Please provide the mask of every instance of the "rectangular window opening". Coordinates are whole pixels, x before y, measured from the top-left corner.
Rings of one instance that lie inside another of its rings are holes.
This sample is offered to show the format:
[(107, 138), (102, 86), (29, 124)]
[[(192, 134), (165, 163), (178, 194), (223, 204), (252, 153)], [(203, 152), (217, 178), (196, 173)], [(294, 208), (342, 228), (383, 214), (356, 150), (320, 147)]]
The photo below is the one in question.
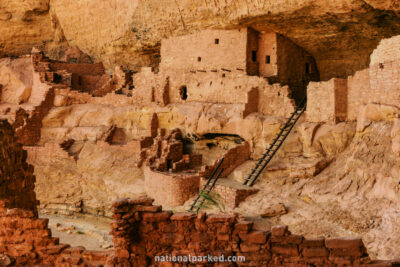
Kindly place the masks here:
[(252, 52), (252, 60), (253, 62), (257, 62), (257, 52), (258, 51), (254, 50)]
[(198, 57), (198, 62), (201, 62), (202, 60), (202, 58), (200, 57)]
[(267, 55), (265, 59), (265, 63), (268, 64), (270, 64), (271, 63), (271, 59), (269, 55)]
[(215, 44), (219, 44), (219, 39), (215, 39)]

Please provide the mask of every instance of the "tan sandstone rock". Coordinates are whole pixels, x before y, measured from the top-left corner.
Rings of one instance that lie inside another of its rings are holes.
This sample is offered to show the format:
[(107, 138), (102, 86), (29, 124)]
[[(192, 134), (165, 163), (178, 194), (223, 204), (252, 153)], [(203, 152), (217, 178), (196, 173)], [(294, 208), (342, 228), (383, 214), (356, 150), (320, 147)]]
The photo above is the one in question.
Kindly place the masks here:
[(276, 204), (274, 204), (264, 209), (261, 214), (262, 217), (273, 217), (286, 214), (288, 212), (284, 204), (280, 203)]
[(388, 121), (393, 122), (394, 119), (399, 117), (399, 110), (397, 107), (388, 105), (374, 104), (368, 104), (361, 107), (360, 108), (359, 114), (357, 118), (357, 132), (361, 132), (369, 125), (374, 121)]

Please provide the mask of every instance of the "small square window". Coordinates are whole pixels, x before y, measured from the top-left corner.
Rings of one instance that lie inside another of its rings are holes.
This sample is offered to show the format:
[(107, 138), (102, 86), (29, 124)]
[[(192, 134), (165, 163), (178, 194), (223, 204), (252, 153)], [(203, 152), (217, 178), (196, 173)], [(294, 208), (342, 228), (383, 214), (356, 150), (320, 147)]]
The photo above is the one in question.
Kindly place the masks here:
[(202, 58), (200, 57), (198, 57), (198, 62), (201, 62), (202, 60)]
[(271, 59), (269, 55), (267, 55), (265, 59), (265, 64), (270, 64), (271, 63)]
[(219, 42), (219, 39), (215, 39), (215, 44), (219, 44), (220, 40)]

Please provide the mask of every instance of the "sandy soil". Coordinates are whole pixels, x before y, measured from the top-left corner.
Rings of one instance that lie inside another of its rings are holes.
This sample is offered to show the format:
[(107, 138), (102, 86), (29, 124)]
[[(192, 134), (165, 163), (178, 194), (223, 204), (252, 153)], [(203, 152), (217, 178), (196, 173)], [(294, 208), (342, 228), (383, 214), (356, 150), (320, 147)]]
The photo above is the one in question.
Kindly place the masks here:
[(69, 244), (73, 247), (78, 246), (82, 246), (90, 250), (107, 250), (113, 248), (112, 237), (108, 234), (111, 230), (109, 224), (112, 220), (104, 217), (88, 215), (75, 215), (71, 216), (57, 215), (40, 214), (40, 218), (49, 218), (49, 226), (54, 237), (60, 238), (60, 243)]

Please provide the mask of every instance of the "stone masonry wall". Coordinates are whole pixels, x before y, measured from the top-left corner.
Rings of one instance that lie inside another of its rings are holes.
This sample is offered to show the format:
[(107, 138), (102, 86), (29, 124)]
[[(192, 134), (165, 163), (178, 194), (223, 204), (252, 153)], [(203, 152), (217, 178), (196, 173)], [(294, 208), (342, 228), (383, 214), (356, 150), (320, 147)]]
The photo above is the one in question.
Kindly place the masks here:
[(308, 87), (307, 91), (307, 112), (306, 110), (307, 121), (314, 122), (319, 122), (336, 123), (345, 120), (346, 116), (347, 108), (346, 98), (347, 94), (347, 81), (343, 79), (337, 79), (335, 78), (325, 82), (311, 82)]
[[(165, 92), (167, 86), (167, 92), (169, 103), (185, 103), (189, 102), (212, 103), (237, 104), (243, 105), (242, 114), (244, 117), (253, 112), (260, 112), (266, 115), (281, 116), (288, 116), (294, 109), (294, 103), (290, 97), (291, 93), (290, 89), (286, 86), (281, 86), (278, 84), (271, 85), (263, 78), (247, 75), (242, 71), (210, 71), (179, 74), (173, 72), (169, 72), (161, 74), (155, 74), (148, 69), (134, 75), (135, 90), (132, 98), (127, 98), (140, 105), (147, 104), (151, 102), (163, 103), (162, 97)], [(183, 89), (185, 92), (186, 97), (183, 97)], [(256, 88), (259, 92), (254, 92)]]
[(382, 39), (379, 44), (377, 48), (378, 49), (375, 49), (371, 55), (370, 66), (378, 65), (379, 63), (383, 63), (396, 60), (400, 60), (400, 34), (399, 36), (395, 36), (387, 39)]
[(37, 212), (36, 207), (37, 203), (35, 194), (33, 190), (34, 188), (35, 178), (33, 175), (33, 166), (26, 164), (27, 152), (22, 149), (22, 145), (18, 144), (14, 136), (14, 132), (11, 126), (5, 121), (0, 121), (0, 199), (6, 201), (6, 207), (21, 208), (32, 210), (36, 214)]
[(392, 266), (391, 262), (371, 262), (361, 239), (306, 239), (302, 236), (291, 234), (286, 226), (278, 226), (272, 227), (271, 231), (261, 231), (252, 229), (254, 224), (234, 215), (226, 214), (213, 214), (173, 213), (169, 211), (162, 211), (161, 206), (152, 206), (152, 199), (122, 199), (114, 202), (114, 221), (111, 225), (115, 250), (114, 264), (120, 266), (170, 266), (166, 263), (160, 264), (155, 260), (167, 256), (205, 256), (210, 255), (219, 257), (223, 254), (226, 260), (228, 256), (245, 256), (246, 262), (228, 263), (219, 263), (196, 262), (197, 266)]
[(347, 110), (347, 119), (351, 121), (355, 121), (361, 106), (368, 103), (371, 96), (370, 83), (369, 68), (361, 71), (356, 72), (353, 76), (348, 77), (348, 81), (347, 88), (348, 86), (347, 105), (348, 103)]
[[(115, 251), (89, 251), (81, 247), (70, 248), (69, 245), (59, 244), (59, 239), (51, 236), (51, 231), (48, 227), (48, 219), (38, 219), (36, 207), (37, 203), (34, 191), (33, 167), (26, 163), (26, 154), (14, 136), (12, 127), (5, 121), (0, 121), (0, 253), (0, 265), (17, 266), (74, 266), (78, 267), (91, 266), (151, 266), (154, 262), (156, 266), (167, 266), (156, 262), (154, 256), (177, 255), (185, 256), (189, 254), (199, 256), (209, 254), (213, 256), (246, 256), (246, 262), (236, 264), (240, 266), (308, 266), (312, 264), (316, 266), (395, 266), (395, 262), (371, 262), (360, 239), (326, 239), (308, 240), (300, 236), (290, 234), (286, 226), (273, 227), (270, 231), (260, 231), (252, 229), (252, 224), (234, 215), (224, 214), (216, 214), (212, 215), (187, 213), (173, 213), (169, 211), (162, 211), (162, 206), (152, 206), (153, 199), (141, 199), (135, 200), (125, 199), (114, 202), (114, 220), (111, 224)], [(208, 266), (221, 266), (211, 262)], [(235, 266), (233, 263), (225, 266)]]
[(199, 182), (200, 178), (199, 174), (195, 173), (182, 173), (174, 174), (162, 172), (155, 171), (145, 166), (144, 172), (145, 180), (145, 187), (147, 195), (148, 195), (155, 199), (156, 203), (161, 204), (165, 206), (172, 207), (180, 206), (184, 204), (188, 199), (195, 196), (199, 191)]
[(388, 61), (370, 66), (369, 70), (370, 80), (370, 86), (369, 103), (375, 103), (391, 105), (398, 106), (399, 108), (400, 98), (400, 59), (396, 59), (398, 60)]
[(160, 66), (161, 71), (168, 70), (183, 70), (186, 72), (200, 70), (206, 70), (226, 68), (233, 70), (240, 69), (244, 71), (246, 70), (247, 35), (248, 31), (245, 27), (238, 30), (206, 30), (192, 34), (183, 36), (172, 37), (168, 39), (163, 39), (161, 45), (161, 56), (162, 60)]

